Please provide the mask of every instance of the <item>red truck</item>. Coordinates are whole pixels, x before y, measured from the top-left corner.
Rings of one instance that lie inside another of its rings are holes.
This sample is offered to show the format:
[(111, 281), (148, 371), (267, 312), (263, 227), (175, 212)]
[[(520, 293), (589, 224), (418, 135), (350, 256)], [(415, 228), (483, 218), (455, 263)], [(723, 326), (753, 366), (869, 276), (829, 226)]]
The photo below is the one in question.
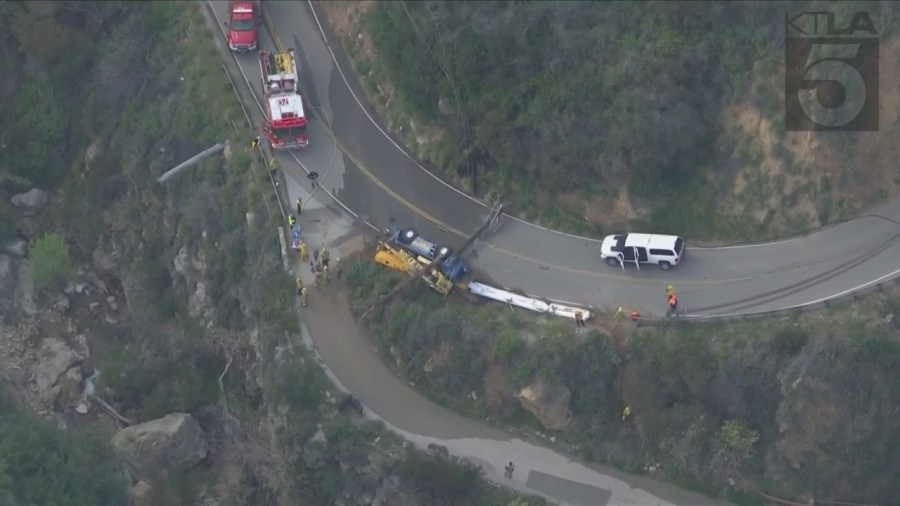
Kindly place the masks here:
[(279, 150), (285, 149), (304, 148), (308, 146), (307, 118), (303, 100), (299, 88), (299, 79), (294, 50), (289, 49), (283, 52), (271, 53), (262, 50), (259, 53), (266, 119), (264, 131), (266, 137), (272, 147)]
[(259, 2), (253, 1), (230, 1), (229, 22), (225, 24), (228, 28), (227, 34), (229, 47), (233, 52), (242, 54), (257, 50), (258, 45), (258, 41), (261, 12)]

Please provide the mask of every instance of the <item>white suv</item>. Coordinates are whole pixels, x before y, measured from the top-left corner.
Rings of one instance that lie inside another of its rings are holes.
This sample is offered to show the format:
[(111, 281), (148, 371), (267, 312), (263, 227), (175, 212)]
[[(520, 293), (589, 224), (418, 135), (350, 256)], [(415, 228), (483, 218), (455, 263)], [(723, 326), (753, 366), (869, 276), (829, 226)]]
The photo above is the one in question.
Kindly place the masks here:
[(601, 245), (601, 258), (613, 266), (623, 266), (627, 263), (642, 264), (655, 264), (664, 270), (668, 270), (677, 265), (683, 257), (685, 250), (685, 241), (677, 236), (630, 233), (626, 235), (611, 235), (604, 238)]

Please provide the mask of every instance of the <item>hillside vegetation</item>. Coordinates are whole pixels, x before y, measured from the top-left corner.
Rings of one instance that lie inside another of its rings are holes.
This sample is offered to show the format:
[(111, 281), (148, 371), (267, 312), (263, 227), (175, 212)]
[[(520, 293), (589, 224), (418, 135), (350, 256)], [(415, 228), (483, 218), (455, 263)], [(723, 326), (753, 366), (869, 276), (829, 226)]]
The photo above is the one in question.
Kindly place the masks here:
[[(402, 375), (437, 401), (470, 415), (486, 417), (525, 431), (551, 433), (586, 459), (614, 464), (632, 472), (645, 472), (745, 504), (758, 504), (757, 488), (782, 496), (867, 504), (896, 505), (900, 487), (895, 478), (900, 472), (900, 424), (895, 416), (900, 397), (900, 291), (868, 297), (864, 302), (793, 318), (648, 330), (612, 326), (611, 315), (600, 313), (586, 332), (576, 333), (571, 322), (538, 316), (492, 303), (474, 307), (418, 287), (377, 310), (368, 318), (376, 345)], [(402, 277), (365, 260), (348, 269), (354, 307), (361, 313), (381, 294), (388, 292)], [(546, 391), (543, 410), (534, 417), (522, 400), (527, 387)], [(624, 406), (632, 407), (631, 415), (623, 420)]]
[[(476, 468), (404, 448), (404, 443), (350, 408), (300, 342), (293, 283), (283, 269), (276, 229), (282, 217), (265, 171), (246, 146), (252, 136), (221, 63), (221, 56), (203, 19), (204, 5), (178, 2), (0, 2), (0, 16), (13, 29), (0, 32), (0, 504), (4, 506), (255, 505), (334, 504), (380, 493), (406, 498), (407, 503), (542, 504), (487, 485)], [(164, 458), (165, 473), (157, 475), (126, 463), (131, 457), (114, 453), (109, 439), (119, 429), (106, 414), (114, 411), (116, 424), (133, 425), (184, 412), (197, 421), (209, 450), (189, 469)], [(166, 187), (155, 179), (168, 169), (216, 142), (230, 142), (228, 150), (183, 173)], [(47, 197), (41, 206), (14, 208), (9, 197), (34, 189)], [(88, 397), (85, 378), (101, 373), (91, 398), (103, 400), (109, 408), (78, 403)], [(29, 256), (5, 247), (15, 230), (31, 244)], [(79, 363), (62, 371), (41, 368), (76, 355), (73, 347), (81, 342)], [(47, 342), (72, 355), (43, 356)]]
[(614, 228), (643, 228), (685, 234), (698, 239), (733, 239), (770, 237), (828, 223), (897, 193), (900, 182), (894, 171), (897, 87), (882, 86), (882, 132), (873, 134), (785, 133), (783, 116), (784, 12), (837, 9), (839, 22), (856, 10), (868, 9), (882, 35), (882, 72), (892, 72), (898, 45), (891, 32), (896, 9), (889, 3), (872, 4), (656, 2), (335, 2), (323, 6), (353, 57), (362, 80), (396, 131), (443, 175), (480, 195), (501, 195), (518, 215), (572, 231), (597, 233)]

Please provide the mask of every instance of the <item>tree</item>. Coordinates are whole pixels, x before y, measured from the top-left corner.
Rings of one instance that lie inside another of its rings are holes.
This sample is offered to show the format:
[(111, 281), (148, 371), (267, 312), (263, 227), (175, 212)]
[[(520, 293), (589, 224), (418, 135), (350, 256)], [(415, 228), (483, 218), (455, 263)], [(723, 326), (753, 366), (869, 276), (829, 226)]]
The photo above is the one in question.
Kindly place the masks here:
[(713, 462), (715, 468), (726, 474), (733, 474), (738, 472), (743, 464), (754, 456), (755, 452), (754, 447), (760, 436), (758, 431), (753, 430), (746, 426), (741, 420), (732, 419), (724, 422), (718, 434), (717, 449)]
[(480, 469), (462, 462), (455, 462), (434, 457), (423, 455), (413, 451), (408, 453), (406, 457), (401, 463), (399, 469), (401, 479), (416, 489), (419, 493), (428, 498), (428, 504), (446, 506), (458, 504), (464, 504), (483, 493)]
[(30, 257), (31, 261), (31, 273), (35, 288), (39, 290), (45, 290), (53, 285), (57, 285), (69, 280), (74, 276), (76, 268), (64, 239), (58, 233), (50, 232), (37, 239), (32, 248)]

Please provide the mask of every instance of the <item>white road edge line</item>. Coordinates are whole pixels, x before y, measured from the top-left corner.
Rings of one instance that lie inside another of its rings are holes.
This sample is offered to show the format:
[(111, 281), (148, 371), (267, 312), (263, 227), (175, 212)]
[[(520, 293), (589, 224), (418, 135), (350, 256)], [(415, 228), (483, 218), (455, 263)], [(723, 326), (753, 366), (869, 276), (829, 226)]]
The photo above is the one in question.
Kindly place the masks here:
[[(353, 90), (329, 43), (326, 35), (311, 0), (307, 0), (326, 47), (331, 57), (333, 62), (352, 97), (369, 120), (384, 137), (420, 169), (437, 181), (460, 195), (485, 208), (490, 209), (489, 205), (451, 185), (424, 167), (386, 132), (381, 127), (369, 113), (360, 99)], [(602, 242), (602, 240), (563, 232), (544, 227), (511, 215), (506, 214), (506, 216), (525, 225), (564, 236), (596, 243)]]
[[(355, 93), (337, 59), (329, 42), (313, 5), (313, 0), (307, 0), (309, 6), (324, 42), (333, 62), (352, 97), (366, 116), (381, 134), (421, 170), (448, 188), (485, 208), (490, 209), (487, 204), (453, 186), (434, 174), (423, 166), (388, 134), (381, 127), (369, 113), (360, 99)], [(601, 243), (602, 239), (587, 237), (563, 232), (545, 227), (522, 219), (515, 216), (503, 213), (508, 217), (522, 224), (563, 236), (595, 243)], [(711, 247), (698, 247), (694, 249), (714, 250), (743, 249), (782, 244), (801, 239), (806, 235), (787, 239), (764, 243), (729, 246)]]
[[(249, 79), (244, 71), (240, 62), (234, 54), (231, 54), (255, 102), (261, 113), (265, 112), (261, 103), (255, 93)], [(359, 219), (359, 215), (353, 211), (335, 196), (325, 188), (319, 185), (323, 192), (329, 196), (334, 201), (357, 220)], [(218, 25), (222, 22), (218, 17), (212, 4), (212, 0), (207, 0), (207, 3)], [(286, 153), (291, 156), (300, 167), (309, 175), (310, 172), (296, 157), (293, 153)], [(379, 231), (375, 226), (367, 221), (362, 222), (377, 232)], [(227, 40), (227, 33), (224, 28), (220, 24), (220, 30)], [(277, 156), (277, 151), (272, 154)], [(240, 103), (240, 95), (237, 98)]]
[(714, 319), (733, 318), (745, 316), (750, 316), (770, 314), (785, 311), (802, 308), (842, 297), (849, 294), (854, 293), (896, 276), (900, 273), (900, 269), (896, 270), (876, 279), (846, 290), (824, 297), (803, 303), (777, 309), (773, 310), (744, 313), (735, 313), (704, 315), (685, 315), (686, 318), (699, 319)]
[[(353, 91), (336, 58), (324, 32), (323, 28), (312, 4), (312, 0), (307, 0), (324, 42), (341, 77), (354, 99), (374, 126), (397, 148), (420, 168), (446, 186), (486, 208), (485, 204), (450, 185), (433, 174), (423, 167), (389, 136), (374, 120)], [(752, 313), (736, 313), (720, 315), (686, 315), (686, 317), (698, 319), (707, 318), (723, 318), (771, 313), (804, 307), (840, 297), (844, 295), (858, 291), (900, 274), (900, 268), (888, 274), (853, 288), (816, 300), (775, 310)], [(697, 248), (709, 250), (752, 248), (787, 243), (803, 237), (797, 237), (774, 242), (746, 245), (729, 246), (708, 248)], [(601, 240), (568, 234), (550, 229), (507, 215), (509, 217), (524, 224), (565, 236), (586, 240), (592, 242), (602, 242)], [(353, 211), (326, 189), (321, 189), (343, 208), (357, 219), (359, 219), (359, 215)], [(234, 59), (248, 87), (253, 94), (252, 87), (238, 60)], [(306, 167), (295, 158), (295, 160), (302, 169), (308, 173)], [(378, 231), (376, 227), (365, 220), (366, 225)], [(257, 101), (257, 105), (262, 111), (262, 106)], [(211, 8), (213, 1), (207, 0)], [(543, 299), (553, 301), (554, 299)]]

